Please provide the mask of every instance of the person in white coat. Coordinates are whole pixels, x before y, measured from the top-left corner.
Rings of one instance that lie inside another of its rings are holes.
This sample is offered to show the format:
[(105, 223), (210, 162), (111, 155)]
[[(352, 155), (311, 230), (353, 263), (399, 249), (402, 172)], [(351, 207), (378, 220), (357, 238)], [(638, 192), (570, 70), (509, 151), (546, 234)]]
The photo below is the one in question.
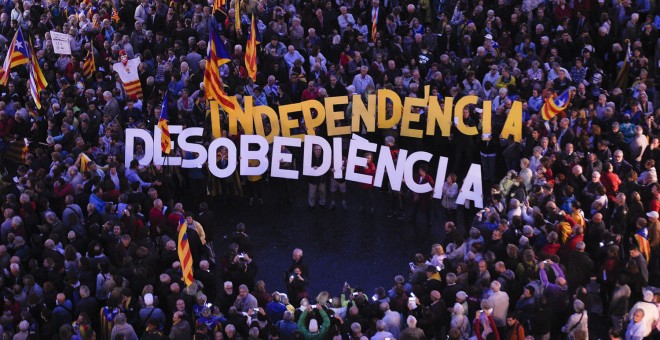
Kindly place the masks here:
[(653, 329), (653, 327), (658, 321), (660, 317), (657, 306), (654, 302), (654, 296), (653, 292), (648, 290), (644, 291), (643, 300), (635, 303), (628, 314), (631, 319), (634, 316), (636, 311), (639, 309), (643, 310), (644, 314), (642, 321), (643, 334), (643, 338), (649, 336)]
[(509, 297), (507, 293), (501, 291), (501, 283), (498, 281), (492, 281), (490, 287), (493, 292), (489, 299), (493, 308), (492, 316), (498, 329), (506, 326), (506, 320), (508, 312), (509, 304)]
[(461, 339), (466, 340), (468, 339), (471, 332), (470, 320), (465, 315), (465, 311), (462, 305), (458, 302), (454, 304), (452, 311), (452, 315), (450, 325), (450, 329), (455, 329), (459, 331), (461, 336)]
[(562, 332), (566, 333), (569, 340), (574, 339), (577, 332), (584, 332), (586, 335), (586, 340), (588, 340), (588, 315), (585, 309), (584, 303), (580, 300), (575, 300), (573, 304), (574, 309), (575, 313), (570, 316), (566, 324), (562, 329)]
[(625, 340), (640, 340), (644, 339), (645, 325), (643, 321), (645, 315), (643, 309), (639, 308), (634, 313), (625, 334)]

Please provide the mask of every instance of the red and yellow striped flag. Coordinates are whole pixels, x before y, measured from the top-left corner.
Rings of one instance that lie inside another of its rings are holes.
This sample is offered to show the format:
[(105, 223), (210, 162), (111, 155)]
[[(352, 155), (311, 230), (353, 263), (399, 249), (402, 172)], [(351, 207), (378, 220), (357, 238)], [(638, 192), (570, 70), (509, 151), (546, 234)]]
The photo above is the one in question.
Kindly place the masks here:
[(91, 78), (96, 70), (96, 66), (94, 58), (93, 47), (90, 46), (90, 49), (87, 54), (86, 58), (84, 62), (83, 75), (86, 77)]
[(248, 76), (255, 82), (257, 77), (257, 41), (256, 26), (253, 14), (251, 21), (251, 26), (246, 47), (245, 60), (245, 64), (248, 72)]
[(235, 28), (236, 32), (239, 32), (241, 28), (240, 9), (240, 0), (235, 0)]
[(224, 5), (225, 7), (226, 0), (214, 0), (213, 2), (213, 6), (212, 10), (215, 14), (215, 11), (220, 10), (221, 10)]
[(30, 46), (30, 60), (29, 64), (30, 78), (30, 82), (29, 87), (32, 97), (35, 102), (37, 109), (41, 109), (41, 101), (40, 94), (48, 85), (44, 74), (39, 64), (34, 50)]
[(193, 261), (188, 239), (187, 232), (187, 226), (184, 218), (181, 214), (180, 220), (177, 251), (183, 273), (183, 279), (186, 286), (191, 285), (194, 280), (192, 267)]
[(561, 95), (557, 96), (553, 93), (550, 97), (545, 99), (545, 102), (541, 109), (541, 113), (544, 120), (549, 120), (566, 109), (569, 105), (570, 101), (570, 95), (571, 87), (565, 91)]
[(216, 100), (227, 113), (232, 112), (237, 108), (238, 104), (234, 98), (227, 95), (223, 88), (223, 83), (220, 77), (219, 65), (227, 62), (230, 60), (223, 48), (220, 40), (215, 30), (211, 30), (209, 40), (204, 77), (205, 95), (208, 100)]
[(29, 63), (29, 58), (28, 45), (23, 36), (21, 28), (19, 27), (9, 47), (3, 66), (4, 74), (3, 72), (0, 78), (0, 84), (6, 86), (9, 78), (11, 68)]
[(120, 21), (120, 17), (119, 17), (118, 13), (114, 7), (113, 6), (111, 18), (114, 22), (118, 22)]
[(376, 7), (372, 9), (372, 21), (371, 34), (372, 42), (375, 42), (376, 38), (377, 27), (378, 17), (378, 13), (379, 9), (380, 8)]
[(161, 148), (162, 152), (169, 155), (172, 147), (171, 139), (168, 122), (169, 122), (168, 113), (168, 97), (166, 92), (162, 105), (161, 113), (159, 119), (158, 126), (161, 130)]

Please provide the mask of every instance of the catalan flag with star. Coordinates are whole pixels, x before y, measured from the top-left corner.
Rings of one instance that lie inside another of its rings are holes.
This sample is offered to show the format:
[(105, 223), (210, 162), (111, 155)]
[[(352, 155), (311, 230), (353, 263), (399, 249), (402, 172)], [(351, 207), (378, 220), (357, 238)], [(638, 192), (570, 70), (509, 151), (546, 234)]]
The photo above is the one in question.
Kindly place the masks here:
[(220, 77), (219, 65), (229, 62), (231, 59), (224, 49), (220, 38), (215, 30), (210, 30), (210, 34), (206, 62), (205, 72), (204, 77), (205, 93), (207, 100), (216, 100), (226, 112), (232, 112), (236, 109), (237, 103), (235, 99), (228, 96), (223, 88), (223, 83)]
[(178, 236), (177, 250), (179, 259), (183, 273), (183, 279), (186, 286), (190, 286), (194, 280), (192, 267), (193, 261), (188, 238), (187, 233), (187, 225), (182, 214), (180, 220)]
[(29, 60), (29, 52), (28, 45), (25, 40), (22, 31), (20, 27), (19, 27), (9, 47), (7, 55), (4, 62), (3, 67), (4, 72), (0, 77), (0, 85), (6, 86), (9, 78), (10, 73), (10, 69), (17, 66), (28, 64)]
[(563, 111), (569, 106), (570, 102), (570, 91), (576, 89), (573, 87), (568, 88), (558, 96), (553, 93), (551, 96), (545, 99), (545, 102), (541, 109), (542, 118), (548, 121)]

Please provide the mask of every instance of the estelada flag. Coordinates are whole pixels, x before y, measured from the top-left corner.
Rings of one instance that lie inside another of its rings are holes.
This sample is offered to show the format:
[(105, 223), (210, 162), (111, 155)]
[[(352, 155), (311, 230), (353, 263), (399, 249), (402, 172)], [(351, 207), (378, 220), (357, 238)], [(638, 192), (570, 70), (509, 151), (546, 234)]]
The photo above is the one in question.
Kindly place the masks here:
[(555, 116), (566, 109), (570, 103), (570, 91), (575, 89), (573, 87), (566, 89), (561, 95), (557, 96), (553, 94), (549, 98), (545, 99), (545, 102), (541, 109), (541, 112), (543, 119), (548, 120), (552, 119)]

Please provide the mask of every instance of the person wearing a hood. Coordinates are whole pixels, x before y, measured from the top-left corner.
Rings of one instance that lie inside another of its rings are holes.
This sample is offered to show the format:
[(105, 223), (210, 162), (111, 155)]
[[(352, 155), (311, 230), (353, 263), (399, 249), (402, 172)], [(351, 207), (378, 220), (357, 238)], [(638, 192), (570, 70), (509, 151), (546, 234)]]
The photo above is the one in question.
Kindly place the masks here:
[(306, 321), (308, 316), (312, 312), (312, 308), (309, 304), (305, 311), (301, 315), (298, 321), (298, 328), (302, 333), (306, 340), (320, 340), (325, 339), (329, 329), (330, 324), (330, 320), (326, 312), (320, 306), (316, 307), (319, 315), (320, 315), (323, 321), (319, 327), (318, 322), (315, 318), (311, 318), (308, 325), (306, 325)]
[(461, 336), (459, 337), (463, 340), (467, 340), (471, 332), (471, 328), (469, 320), (465, 314), (465, 310), (463, 306), (458, 302), (454, 304), (452, 311), (452, 315), (450, 325), (450, 329), (455, 329), (459, 331)]
[(449, 304), (449, 306), (453, 306), (457, 304), (461, 305), (463, 307), (464, 315), (468, 315), (470, 311), (468, 301), (468, 295), (466, 292), (462, 291), (458, 291), (455, 295), (455, 302), (454, 305)]

